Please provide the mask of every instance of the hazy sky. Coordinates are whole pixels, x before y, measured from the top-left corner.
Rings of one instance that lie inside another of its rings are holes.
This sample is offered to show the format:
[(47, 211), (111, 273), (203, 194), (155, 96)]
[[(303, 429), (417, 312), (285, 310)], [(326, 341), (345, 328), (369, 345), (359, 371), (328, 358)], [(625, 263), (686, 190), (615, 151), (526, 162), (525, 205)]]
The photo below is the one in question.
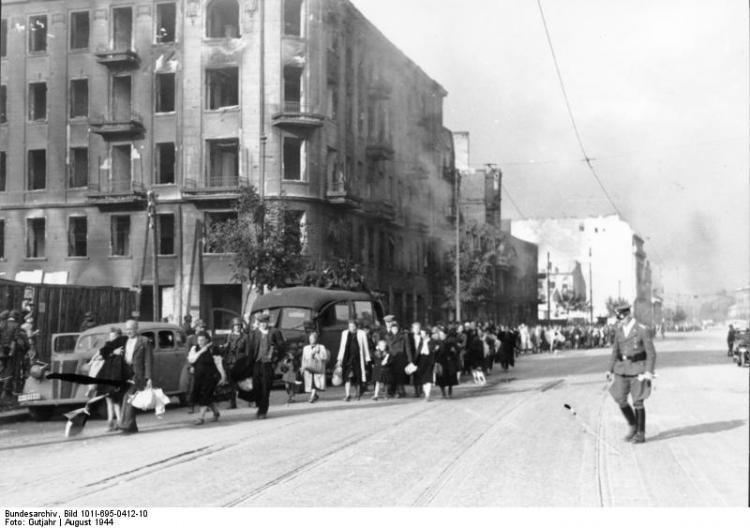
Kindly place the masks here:
[[(656, 278), (662, 277), (667, 293), (704, 293), (723, 288), (733, 289), (748, 285), (750, 272), (749, 106), (748, 3), (744, 0), (541, 0), (569, 100), (585, 148), (618, 210), (644, 239)], [(596, 215), (615, 212), (582, 160), (558, 81), (536, 0), (352, 0), (368, 19), (450, 93), (445, 102), (444, 124), (450, 129), (470, 131), (472, 164), (497, 163), (504, 175), (503, 216), (512, 218)]]

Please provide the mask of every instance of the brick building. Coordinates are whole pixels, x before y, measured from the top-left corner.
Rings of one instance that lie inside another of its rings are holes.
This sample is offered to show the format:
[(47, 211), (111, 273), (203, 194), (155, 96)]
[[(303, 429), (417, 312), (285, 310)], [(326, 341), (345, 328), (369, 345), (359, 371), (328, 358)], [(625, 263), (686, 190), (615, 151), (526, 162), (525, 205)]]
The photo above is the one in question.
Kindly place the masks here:
[(152, 252), (147, 241), (146, 191), (154, 190), (157, 202), (159, 292), (163, 316), (178, 319), (189, 311), (220, 327), (248, 301), (248, 287), (233, 281), (232, 256), (214, 253), (204, 242), (205, 225), (229, 217), (240, 185), (255, 185), (267, 200), (285, 199), (304, 229), (305, 257), (311, 265), (341, 256), (361, 262), (371, 288), (381, 293), (388, 308), (404, 319), (438, 317), (441, 298), (436, 279), (444, 233), (450, 229), (454, 161), (452, 136), (442, 125), (442, 106), (446, 91), (403, 54), (345, 0), (238, 0), (116, 1), (94, 0), (40, 1), (3, 1), (0, 143), (0, 274), (12, 279), (20, 272), (64, 273), (69, 284), (109, 285), (141, 288), (141, 317), (151, 320)]

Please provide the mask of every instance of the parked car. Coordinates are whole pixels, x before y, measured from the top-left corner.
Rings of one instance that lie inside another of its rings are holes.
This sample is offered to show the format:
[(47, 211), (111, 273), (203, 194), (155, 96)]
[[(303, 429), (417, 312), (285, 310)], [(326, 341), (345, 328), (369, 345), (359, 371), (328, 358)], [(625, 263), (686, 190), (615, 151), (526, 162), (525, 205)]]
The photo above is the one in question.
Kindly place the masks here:
[(251, 311), (252, 315), (264, 312), (270, 314), (270, 326), (280, 330), (286, 342), (299, 348), (307, 343), (306, 329), (313, 329), (318, 332), (320, 342), (331, 351), (328, 367), (329, 372), (335, 363), (342, 331), (346, 329), (348, 320), (353, 319), (367, 320), (371, 323), (377, 321), (382, 324), (384, 313), (382, 304), (374, 296), (367, 292), (357, 292), (309, 287), (295, 287), (276, 290), (258, 298), (253, 305)]
[(733, 360), (739, 367), (746, 366), (750, 366), (750, 330), (746, 329), (742, 330), (737, 330), (735, 334), (735, 340), (733, 346)]
[[(124, 322), (97, 326), (80, 333), (54, 334), (51, 339), (51, 363), (44, 368), (32, 368), (24, 386), (24, 391), (18, 398), (20, 406), (28, 408), (33, 419), (40, 420), (48, 419), (57, 411), (61, 412), (84, 405), (88, 399), (86, 395), (89, 385), (46, 379), (45, 374), (50, 372), (87, 374), (89, 361), (107, 341), (110, 328), (117, 327), (124, 331)], [(168, 395), (178, 397), (181, 404), (185, 403), (187, 396), (188, 379), (184, 367), (188, 351), (184, 332), (178, 325), (152, 322), (139, 322), (139, 333), (149, 339), (153, 347), (153, 386), (160, 388)]]

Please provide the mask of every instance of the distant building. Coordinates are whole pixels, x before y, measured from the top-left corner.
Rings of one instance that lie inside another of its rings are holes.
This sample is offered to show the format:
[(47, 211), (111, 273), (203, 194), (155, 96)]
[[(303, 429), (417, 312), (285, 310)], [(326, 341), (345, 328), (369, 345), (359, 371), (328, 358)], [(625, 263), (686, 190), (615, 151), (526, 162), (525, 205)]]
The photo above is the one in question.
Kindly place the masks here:
[[(442, 307), (439, 273), (442, 239), (452, 223), (453, 140), (441, 121), (445, 89), (387, 40), (349, 1), (337, 0), (198, 0), (113, 2), (105, 0), (9, 0), (3, 1), (0, 112), (0, 274), (12, 280), (20, 272), (42, 273), (69, 284), (111, 285), (140, 288), (141, 319), (197, 315), (221, 327), (247, 303), (248, 287), (234, 280), (231, 257), (204, 243), (205, 226), (232, 216), (232, 202), (241, 186), (255, 185), (268, 200), (287, 199), (291, 213), (287, 221), (301, 223), (305, 239), (305, 258), (310, 267), (335, 258), (350, 258), (361, 264), (371, 288), (381, 293), (388, 309), (406, 320), (437, 318)], [(145, 191), (153, 190), (157, 195), (160, 314), (152, 314), (152, 249), (146, 243)]]
[(750, 287), (746, 287), (730, 292), (734, 300), (733, 304), (729, 307), (727, 319), (731, 321), (739, 321), (743, 322), (745, 327), (750, 326)]
[[(595, 318), (608, 316), (607, 300), (622, 298), (634, 304), (636, 315), (640, 320), (651, 322), (653, 314), (651, 270), (643, 246), (643, 240), (630, 226), (617, 215), (598, 217), (572, 218), (552, 218), (511, 220), (511, 233), (518, 238), (537, 244), (539, 248), (538, 268), (540, 276), (545, 277), (549, 270), (551, 281), (559, 271), (572, 270), (573, 263), (580, 263), (582, 276), (584, 280), (587, 304), (592, 301), (589, 291), (593, 288), (593, 314)], [(547, 302), (539, 302), (539, 312), (547, 318), (555, 318), (555, 313), (547, 314)], [(593, 281), (589, 284), (589, 265)]]

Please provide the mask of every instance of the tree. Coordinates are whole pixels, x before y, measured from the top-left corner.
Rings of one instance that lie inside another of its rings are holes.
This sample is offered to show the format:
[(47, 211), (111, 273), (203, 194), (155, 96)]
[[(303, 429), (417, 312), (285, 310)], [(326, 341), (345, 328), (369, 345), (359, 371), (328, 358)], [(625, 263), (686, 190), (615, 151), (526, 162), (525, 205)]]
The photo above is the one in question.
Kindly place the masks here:
[(272, 202), (262, 200), (253, 186), (240, 187), (240, 195), (235, 205), (237, 218), (209, 225), (206, 234), (208, 247), (221, 248), (221, 252), (232, 253), (236, 280), (250, 283), (260, 290), (264, 286), (272, 289), (285, 286), (296, 281), (303, 270), (304, 262), (301, 256), (302, 248), (302, 229), (300, 225), (301, 212), (289, 210), (283, 198)]

